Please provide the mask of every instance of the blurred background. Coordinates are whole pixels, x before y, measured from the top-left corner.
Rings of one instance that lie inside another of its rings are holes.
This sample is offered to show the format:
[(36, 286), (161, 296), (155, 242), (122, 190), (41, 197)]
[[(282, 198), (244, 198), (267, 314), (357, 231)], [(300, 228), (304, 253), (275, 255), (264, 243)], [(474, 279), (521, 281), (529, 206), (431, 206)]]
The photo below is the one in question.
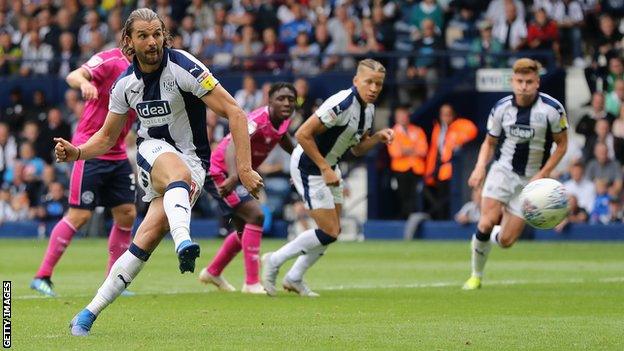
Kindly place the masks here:
[[(133, 8), (148, 7), (160, 14), (173, 38), (173, 47), (186, 50), (201, 59), (247, 112), (266, 104), (271, 81), (294, 81), (298, 94), (292, 133), (331, 94), (350, 87), (357, 60), (369, 57), (382, 61), (388, 71), (383, 92), (377, 104), (375, 129), (387, 127), (410, 132), (389, 147), (380, 146), (363, 158), (347, 158), (340, 164), (346, 179), (344, 238), (460, 238), (467, 239), (479, 215), (478, 193), (465, 185), (484, 135), (488, 112), (497, 100), (510, 93), (510, 63), (522, 56), (539, 60), (544, 67), (540, 89), (565, 104), (570, 122), (570, 149), (553, 176), (565, 183), (570, 195), (570, 218), (552, 232), (538, 232), (528, 229), (524, 237), (539, 239), (623, 239), (624, 233), (622, 202), (622, 163), (624, 159), (624, 66), (622, 60), (624, 2), (617, 0), (452, 0), (372, 0), (293, 0), (173, 1), (73, 0), (0, 1), (0, 237), (46, 236), (51, 224), (60, 219), (67, 208), (67, 190), (71, 165), (53, 162), (53, 137), (70, 138), (84, 107), (79, 92), (68, 88), (64, 78), (97, 52), (118, 46), (122, 25)], [(312, 225), (288, 178), (289, 155), (277, 148), (260, 168), (266, 187), (261, 199), (266, 216), (265, 236), (282, 237)], [(194, 209), (193, 235), (211, 237), (226, 232), (215, 203), (205, 192)], [(228, 133), (227, 121), (206, 110), (207, 131), (213, 147)], [(106, 235), (111, 216), (101, 207), (83, 234)], [(134, 135), (129, 135), (128, 150), (134, 164)], [(145, 204), (137, 200), (140, 215), (145, 212)]]

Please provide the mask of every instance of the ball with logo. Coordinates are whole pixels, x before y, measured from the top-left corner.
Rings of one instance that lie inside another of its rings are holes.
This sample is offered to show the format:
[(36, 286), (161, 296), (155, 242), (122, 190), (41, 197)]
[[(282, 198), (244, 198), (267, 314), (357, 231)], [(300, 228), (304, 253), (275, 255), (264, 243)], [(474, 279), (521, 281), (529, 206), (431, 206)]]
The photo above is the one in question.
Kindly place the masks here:
[(568, 202), (565, 187), (561, 183), (556, 180), (548, 178), (544, 178), (530, 182), (522, 191), (520, 195), (520, 200), (522, 209), (522, 213), (526, 221), (532, 226), (539, 229), (551, 229), (558, 225), (568, 215)]

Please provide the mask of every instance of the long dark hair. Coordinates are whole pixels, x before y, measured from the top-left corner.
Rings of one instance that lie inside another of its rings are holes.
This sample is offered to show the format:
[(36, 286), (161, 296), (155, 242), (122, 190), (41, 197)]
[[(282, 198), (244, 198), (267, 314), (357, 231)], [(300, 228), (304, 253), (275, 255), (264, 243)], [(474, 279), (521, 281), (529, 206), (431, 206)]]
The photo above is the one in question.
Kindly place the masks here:
[(135, 10), (130, 14), (125, 23), (122, 29), (121, 41), (120, 45), (123, 53), (129, 56), (134, 55), (134, 49), (130, 47), (126, 41), (126, 37), (131, 38), (132, 33), (133, 29), (133, 25), (136, 20), (142, 20), (148, 22), (156, 20), (160, 22), (163, 33), (164, 41), (163, 47), (170, 47), (172, 40), (170, 34), (166, 28), (164, 22), (157, 13), (148, 8), (141, 8)]

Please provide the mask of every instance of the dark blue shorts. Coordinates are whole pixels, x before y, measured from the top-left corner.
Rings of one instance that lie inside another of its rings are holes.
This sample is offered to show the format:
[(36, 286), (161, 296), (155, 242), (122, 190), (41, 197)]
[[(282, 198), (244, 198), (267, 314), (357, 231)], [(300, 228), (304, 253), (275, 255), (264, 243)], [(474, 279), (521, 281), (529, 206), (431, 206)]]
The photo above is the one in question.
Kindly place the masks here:
[(119, 205), (128, 203), (133, 204), (135, 201), (135, 190), (136, 188), (134, 172), (128, 160), (113, 161), (96, 159), (82, 160), (74, 162), (70, 182), (70, 188), (69, 203), (70, 207), (84, 209), (92, 210), (97, 206), (103, 206), (111, 208)]
[(232, 192), (225, 197), (220, 196), (217, 186), (223, 183), (227, 177), (225, 174), (219, 173), (217, 174), (209, 174), (206, 176), (206, 180), (204, 184), (204, 188), (218, 203), (223, 216), (231, 216), (234, 214), (236, 207), (243, 203), (254, 199), (249, 193), (244, 186), (239, 183)]

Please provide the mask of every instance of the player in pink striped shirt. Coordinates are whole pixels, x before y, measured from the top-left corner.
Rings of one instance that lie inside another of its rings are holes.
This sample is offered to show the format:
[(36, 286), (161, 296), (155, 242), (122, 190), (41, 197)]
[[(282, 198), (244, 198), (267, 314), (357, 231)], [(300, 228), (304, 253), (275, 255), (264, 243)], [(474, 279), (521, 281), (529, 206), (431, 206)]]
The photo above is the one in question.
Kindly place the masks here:
[[(241, 291), (245, 293), (266, 294), (259, 280), (259, 255), (264, 217), (259, 204), (238, 181), (234, 148), (231, 142), (231, 135), (228, 134), (212, 153), (209, 172), (204, 187), (219, 203), (220, 208), (224, 215), (231, 218), (236, 230), (229, 234), (210, 264), (200, 272), (200, 282), (214, 284), (222, 291), (236, 291), (220, 274), (227, 265), (241, 250), (243, 251), (246, 276), (244, 285)], [(266, 158), (271, 151), (278, 143), (286, 152), (291, 153), (294, 147), (288, 135), (288, 130), (295, 107), (296, 91), (291, 83), (276, 83), (271, 86), (269, 93), (269, 105), (254, 110), (248, 116), (248, 125), (252, 154), (252, 166), (255, 170)]]
[[(66, 215), (54, 227), (51, 233), (48, 247), (39, 269), (31, 284), (31, 288), (47, 296), (57, 296), (52, 288), (51, 277), (54, 268), (75, 234), (90, 218), (95, 207), (99, 205), (111, 208), (114, 221), (109, 237), (109, 256), (107, 272), (120, 255), (126, 251), (131, 241), (131, 230), (136, 216), (135, 201), (135, 181), (134, 174), (126, 153), (125, 138), (135, 120), (135, 115), (131, 115), (126, 124), (115, 146), (106, 154), (91, 160), (81, 160), (74, 162), (70, 182), (69, 209)], [(81, 145), (102, 127), (108, 112), (110, 90), (117, 77), (129, 67), (131, 61), (118, 48), (96, 53), (87, 62), (67, 76), (66, 81), (73, 88), (80, 89), (86, 104), (72, 141), (73, 145)]]

